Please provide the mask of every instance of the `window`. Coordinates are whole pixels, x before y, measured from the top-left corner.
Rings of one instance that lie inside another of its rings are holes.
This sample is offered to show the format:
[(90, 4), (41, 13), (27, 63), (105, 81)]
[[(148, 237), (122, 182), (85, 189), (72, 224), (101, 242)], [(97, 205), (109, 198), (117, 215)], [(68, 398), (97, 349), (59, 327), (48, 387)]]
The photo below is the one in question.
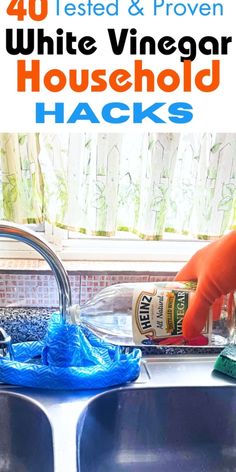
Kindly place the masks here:
[[(236, 134), (175, 134), (171, 133), (109, 134), (12, 134), (2, 133), (0, 137), (0, 218), (24, 224), (34, 224), (54, 245), (63, 258), (73, 259), (142, 260), (184, 260), (199, 247), (206, 243), (197, 240), (217, 237), (236, 225)], [(15, 257), (19, 257), (17, 243), (10, 241), (6, 247), (11, 248), (3, 254), (11, 254), (15, 249)], [(2, 242), (1, 251), (5, 250)]]

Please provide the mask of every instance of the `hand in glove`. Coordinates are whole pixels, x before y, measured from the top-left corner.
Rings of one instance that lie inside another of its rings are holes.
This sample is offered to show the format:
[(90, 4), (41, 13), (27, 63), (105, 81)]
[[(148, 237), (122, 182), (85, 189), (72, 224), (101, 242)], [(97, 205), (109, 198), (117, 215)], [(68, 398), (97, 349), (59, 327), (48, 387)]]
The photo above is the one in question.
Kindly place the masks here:
[(197, 288), (189, 307), (184, 317), (183, 324), (183, 335), (187, 338), (192, 338), (199, 335), (204, 327), (209, 313), (210, 306), (213, 305), (213, 317), (217, 318), (217, 306), (219, 311), (221, 306), (218, 299), (222, 296), (236, 289), (236, 231), (233, 231), (220, 239), (209, 244), (195, 254), (177, 275), (175, 280), (182, 281), (197, 281)]

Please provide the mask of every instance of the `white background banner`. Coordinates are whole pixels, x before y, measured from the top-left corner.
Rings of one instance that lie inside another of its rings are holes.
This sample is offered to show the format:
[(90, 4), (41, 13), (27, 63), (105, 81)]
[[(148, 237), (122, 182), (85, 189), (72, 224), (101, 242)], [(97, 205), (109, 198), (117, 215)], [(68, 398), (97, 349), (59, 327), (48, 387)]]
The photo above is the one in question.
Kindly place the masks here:
[(235, 32), (236, 2), (232, 0), (223, 0), (219, 2), (195, 0), (174, 0), (170, 2), (163, 0), (96, 0), (69, 2), (65, 0), (40, 0), (18, 1), (2, 0), (0, 7), (0, 48), (1, 63), (0, 86), (0, 132), (23, 132), (40, 131), (44, 132), (77, 131), (111, 132), (134, 131), (178, 132), (189, 131), (235, 132)]

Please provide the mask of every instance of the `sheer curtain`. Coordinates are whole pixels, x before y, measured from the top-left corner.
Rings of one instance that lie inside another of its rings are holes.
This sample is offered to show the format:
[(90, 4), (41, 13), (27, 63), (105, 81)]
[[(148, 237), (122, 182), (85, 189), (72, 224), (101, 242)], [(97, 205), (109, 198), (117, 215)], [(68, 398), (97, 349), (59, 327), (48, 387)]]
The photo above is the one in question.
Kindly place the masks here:
[(0, 134), (0, 218), (21, 223), (38, 223), (43, 221), (44, 207), (44, 200), (43, 181), (38, 158), (39, 154), (39, 145), (37, 136), (34, 134)]
[(21, 223), (46, 220), (60, 227), (78, 231), (88, 234), (112, 236), (118, 230), (131, 231), (146, 239), (160, 239), (165, 231), (169, 231), (206, 237), (215, 237), (236, 226), (236, 134), (173, 134), (169, 133), (85, 134), (73, 134), (53, 134), (27, 135), (5, 134), (0, 135), (0, 217), (13, 220)]

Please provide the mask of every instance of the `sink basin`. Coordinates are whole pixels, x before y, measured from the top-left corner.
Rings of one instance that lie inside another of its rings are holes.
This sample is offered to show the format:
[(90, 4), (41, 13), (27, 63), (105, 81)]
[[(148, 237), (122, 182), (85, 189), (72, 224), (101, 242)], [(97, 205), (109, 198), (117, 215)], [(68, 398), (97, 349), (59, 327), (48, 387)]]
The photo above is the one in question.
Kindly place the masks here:
[(0, 472), (54, 472), (54, 467), (52, 437), (52, 433), (51, 426), (47, 417), (42, 408), (30, 399), (16, 393), (1, 391), (0, 396)]
[(232, 472), (236, 470), (236, 387), (220, 387), (183, 387), (124, 389), (114, 390), (98, 396), (89, 403), (77, 427), (77, 472), (83, 472), (149, 472)]

